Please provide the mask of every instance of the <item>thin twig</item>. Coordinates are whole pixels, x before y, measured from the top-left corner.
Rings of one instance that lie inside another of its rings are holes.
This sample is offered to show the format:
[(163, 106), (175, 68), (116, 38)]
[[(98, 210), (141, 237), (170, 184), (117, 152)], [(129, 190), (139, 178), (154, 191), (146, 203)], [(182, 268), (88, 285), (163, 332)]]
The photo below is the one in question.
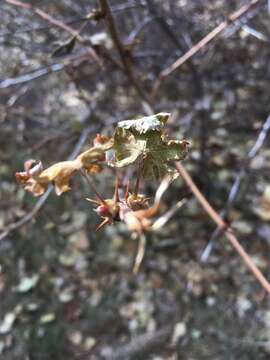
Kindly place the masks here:
[(259, 269), (255, 264), (239, 242), (238, 241), (233, 231), (225, 222), (212, 206), (209, 203), (202, 193), (200, 191), (193, 181), (191, 177), (185, 169), (180, 163), (176, 163), (176, 167), (178, 171), (189, 188), (201, 205), (211, 218), (222, 231), (228, 240), (238, 253), (241, 257), (243, 261), (253, 274), (258, 281), (268, 294), (270, 294), (270, 284)]
[[(0, 234), (0, 241), (2, 240), (12, 232), (16, 230), (29, 222), (34, 218), (44, 205), (53, 189), (53, 185), (50, 185), (47, 190), (39, 199), (34, 206), (30, 212), (29, 212), (19, 220), (7, 226), (5, 230), (1, 233)], [(79, 153), (81, 149), (85, 143), (90, 133), (97, 130), (97, 126), (93, 127), (94, 126), (88, 126), (82, 133), (78, 141), (71, 154), (68, 158), (68, 160), (71, 160), (75, 158)]]
[(133, 2), (129, 2), (117, 5), (112, 5), (111, 8), (112, 12), (120, 12), (132, 9), (142, 7), (140, 8), (144, 8), (145, 6), (144, 1), (140, 1), (136, 0)]
[(172, 64), (161, 72), (153, 87), (153, 96), (155, 96), (163, 80), (167, 77), (182, 65), (196, 54), (203, 48), (212, 41), (233, 23), (245, 15), (252, 9), (259, 4), (260, 0), (251, 0), (250, 3), (244, 5), (230, 15), (229, 15), (227, 19), (221, 23), (209, 33), (198, 42), (183, 55), (179, 58)]
[[(152, 19), (156, 20), (164, 34), (166, 35), (182, 54), (186, 52), (188, 47), (181, 30), (179, 34), (177, 34), (173, 31), (172, 26), (166, 20), (164, 16), (163, 11), (158, 9), (158, 4), (157, 4), (151, 0), (146, 0), (149, 10), (150, 11), (152, 15)], [(198, 77), (197, 70), (193, 63), (192, 64), (192, 60), (187, 61), (187, 63), (191, 71), (192, 76), (195, 78), (193, 83), (194, 89), (196, 92), (198, 91), (196, 78)]]
[(166, 225), (166, 224), (181, 207), (186, 204), (187, 200), (188, 199), (184, 198), (173, 205), (171, 209), (169, 209), (166, 213), (161, 216), (153, 223), (152, 228), (153, 231), (157, 231)]
[(66, 67), (70, 65), (73, 61), (66, 61), (62, 63), (55, 63), (39, 69), (25, 74), (20, 75), (14, 78), (8, 78), (1, 81), (0, 82), (0, 88), (6, 88), (17, 85), (27, 83), (39, 78), (47, 75), (53, 72), (57, 72), (62, 70)]
[[(227, 218), (230, 211), (236, 200), (240, 187), (241, 181), (246, 175), (249, 166), (251, 161), (257, 154), (263, 145), (268, 134), (270, 129), (270, 114), (266, 120), (258, 136), (254, 145), (250, 150), (247, 156), (246, 162), (245, 160), (238, 174), (235, 179), (228, 196), (227, 201), (223, 210), (220, 215), (223, 219)], [(206, 262), (212, 250), (214, 242), (220, 234), (220, 229), (216, 228), (211, 237), (201, 256), (201, 261)]]
[(134, 194), (137, 195), (138, 195), (141, 181), (142, 174), (144, 165), (144, 161), (143, 158), (140, 158), (138, 162), (137, 171), (137, 175), (135, 185)]
[(34, 7), (32, 4), (24, 2), (24, 3), (18, 0), (4, 0), (6, 3), (22, 8), (33, 11), (34, 13), (44, 20), (57, 27), (65, 31), (74, 37), (79, 42), (85, 46), (89, 55), (95, 60), (96, 60), (99, 65), (101, 65), (101, 61), (98, 55), (92, 46), (89, 45), (89, 40), (87, 40), (79, 34), (79, 31), (75, 30), (71, 27), (65, 23), (61, 21), (56, 19), (41, 9), (37, 7)]
[[(92, 190), (100, 202), (101, 203), (106, 205), (106, 202), (98, 192), (94, 184), (91, 180), (89, 175), (86, 170), (81, 170), (81, 174), (82, 174), (91, 190)], [(88, 201), (91, 199), (87, 199)]]
[(144, 257), (146, 245), (146, 237), (144, 233), (142, 233), (139, 235), (138, 244), (138, 248), (134, 264), (133, 269), (133, 273), (136, 274), (137, 274), (140, 268), (142, 261)]
[(147, 103), (149, 103), (148, 97), (141, 86), (136, 77), (133, 71), (132, 64), (131, 54), (127, 52), (127, 50), (123, 44), (120, 38), (116, 24), (114, 20), (110, 6), (107, 0), (99, 0), (101, 8), (101, 11), (105, 14), (105, 18), (108, 30), (110, 34), (116, 49), (117, 49), (127, 76), (136, 91), (140, 97)]
[(76, 67), (80, 65), (84, 61), (89, 61), (89, 58), (86, 53), (74, 56), (64, 59), (63, 62), (54, 63), (49, 65), (27, 73), (23, 74), (13, 78), (8, 78), (0, 81), (0, 88), (7, 88), (18, 85), (30, 82), (53, 73), (61, 71), (67, 68), (71, 65)]
[[(121, 345), (117, 347), (107, 347), (107, 353), (102, 357), (106, 360), (126, 360), (143, 358), (145, 359), (150, 352), (155, 351), (162, 346), (166, 346), (168, 343), (173, 333), (174, 327), (174, 323), (170, 324), (172, 325), (167, 325), (153, 332), (147, 332), (132, 338), (130, 342)], [(94, 355), (98, 355), (102, 347), (102, 345), (94, 348), (82, 354), (78, 354), (75, 358), (77, 360), (83, 360), (89, 359), (89, 356)]]
[[(10, 36), (14, 36), (12, 37), (26, 33), (30, 33), (48, 30), (49, 29), (51, 28), (51, 24), (47, 24), (45, 25), (29, 27), (20, 27), (17, 29), (13, 31), (6, 30), (1, 32), (0, 33), (0, 39), (1, 37)], [(65, 23), (66, 25), (70, 25), (81, 22), (88, 20), (86, 16), (81, 16), (83, 17), (74, 18), (66, 21)]]
[(136, 39), (145, 27), (151, 22), (155, 19), (155, 17), (151, 17), (147, 16), (133, 29), (127, 38), (127, 42), (128, 44), (132, 44)]
[(242, 25), (241, 29), (247, 33), (247, 34), (251, 35), (261, 41), (268, 43), (269, 41), (268, 37), (262, 33), (247, 25)]
[(129, 343), (123, 346), (118, 348), (114, 348), (110, 360), (125, 360), (133, 358), (139, 358), (140, 353), (145, 358), (146, 354), (152, 350), (157, 348), (162, 345), (168, 344), (171, 335), (173, 331), (173, 324), (164, 327), (152, 333), (146, 333), (136, 337)]
[[(208, 123), (209, 123), (208, 115), (204, 106), (200, 106), (198, 110), (198, 118), (200, 122), (199, 130), (200, 150), (200, 163), (199, 161), (200, 172), (206, 173), (202, 180), (202, 184), (205, 191), (206, 190), (210, 180), (208, 174), (207, 141), (209, 137), (208, 135), (209, 129)], [(180, 52), (182, 54), (186, 53), (188, 46), (185, 40), (185, 38), (180, 28), (179, 34), (176, 34), (172, 27), (166, 19), (163, 13), (158, 8), (158, 4), (151, 0), (146, 0), (150, 11), (154, 16), (164, 34), (167, 36)], [(187, 65), (190, 71), (192, 78), (191, 86), (192, 86), (194, 97), (198, 103), (203, 103), (204, 93), (204, 87), (203, 80), (200, 74), (198, 68), (194, 64), (192, 58), (187, 61)]]
[[(15, 35), (19, 35), (25, 33), (42, 31), (50, 29), (50, 25), (44, 25), (40, 26), (32, 27), (27, 27), (19, 28), (13, 31), (3, 30), (5, 31), (0, 32), (0, 38), (6, 36)], [(113, 6), (112, 5), (111, 9), (113, 13), (122, 12), (127, 10), (136, 8), (141, 7), (143, 8), (145, 6), (142, 4), (135, 3), (131, 3), (129, 4), (125, 4)], [(71, 25), (77, 23), (83, 22), (90, 19), (89, 18), (88, 16), (79, 16), (77, 17), (71, 18), (63, 23), (66, 25)], [(21, 3), (19, 6), (17, 1), (16, 0), (16, 5), (22, 8)], [(12, 2), (12, 5), (15, 5), (15, 2)]]

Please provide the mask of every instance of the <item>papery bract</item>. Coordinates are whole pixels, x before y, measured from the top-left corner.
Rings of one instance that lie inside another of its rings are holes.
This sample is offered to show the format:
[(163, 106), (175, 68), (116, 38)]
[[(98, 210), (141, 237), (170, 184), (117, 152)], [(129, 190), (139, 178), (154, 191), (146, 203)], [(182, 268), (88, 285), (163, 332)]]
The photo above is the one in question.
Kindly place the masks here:
[(51, 166), (44, 170), (41, 161), (29, 160), (24, 163), (24, 172), (16, 172), (16, 178), (18, 182), (24, 185), (25, 189), (32, 193), (35, 196), (40, 196), (46, 191), (50, 183), (54, 184), (57, 195), (60, 195), (64, 192), (70, 190), (70, 185), (69, 185), (71, 177), (77, 172), (81, 170), (85, 170), (89, 173), (97, 173), (102, 171), (102, 166), (99, 164), (105, 160), (105, 152), (113, 146), (113, 140), (99, 134), (94, 141), (95, 146), (79, 154), (75, 160), (59, 162)]

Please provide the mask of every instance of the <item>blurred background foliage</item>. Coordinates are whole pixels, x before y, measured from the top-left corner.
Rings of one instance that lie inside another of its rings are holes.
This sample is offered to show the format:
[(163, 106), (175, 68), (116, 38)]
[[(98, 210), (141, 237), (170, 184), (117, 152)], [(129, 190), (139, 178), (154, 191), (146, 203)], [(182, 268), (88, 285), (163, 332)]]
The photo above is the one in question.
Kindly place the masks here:
[[(146, 255), (139, 274), (133, 275), (132, 270), (137, 244), (121, 224), (95, 232), (98, 218), (84, 198), (92, 194), (90, 189), (79, 176), (72, 183), (73, 191), (58, 197), (52, 192), (41, 210), (30, 222), (9, 233), (0, 243), (0, 359), (10, 360), (81, 359), (193, 359), (269, 359), (270, 319), (269, 303), (260, 287), (222, 236), (217, 240), (206, 262), (201, 262), (200, 257), (214, 230), (214, 226), (192, 197), (181, 180), (176, 180), (166, 193), (161, 213), (171, 208), (176, 201), (188, 196), (188, 202), (163, 229), (148, 236)], [(0, 12), (0, 231), (30, 213), (37, 200), (16, 184), (14, 175), (28, 158), (40, 159), (47, 165), (68, 158), (83, 134), (88, 134), (83, 148), (89, 146), (96, 133), (112, 134), (114, 122), (146, 114), (142, 101), (123, 72), (117, 65), (119, 58), (103, 20), (97, 21), (85, 19), (91, 10), (99, 8), (99, 2), (92, 0), (28, 1), (54, 18), (76, 29), (85, 24), (80, 34), (94, 45), (103, 62), (102, 68), (87, 52), (87, 47), (76, 41), (74, 48), (63, 53), (63, 44), (70, 40), (70, 34), (39, 17), (32, 9), (26, 9), (1, 1)], [(184, 164), (213, 205), (222, 211), (234, 180), (244, 163), (248, 165), (229, 219), (241, 242), (258, 266), (269, 278), (270, 214), (269, 174), (270, 156), (268, 138), (253, 160), (247, 164), (247, 156), (270, 112), (269, 90), (270, 20), (266, 1), (262, 1), (243, 18), (229, 26), (224, 33), (166, 79), (162, 85), (153, 104), (156, 112), (164, 111), (174, 113), (167, 129), (172, 138), (186, 138), (192, 142), (191, 150)], [(123, 43), (132, 49), (132, 66), (145, 92), (149, 94), (158, 75), (230, 14), (248, 1), (200, 0), (110, 0), (110, 6)], [(105, 198), (113, 194), (114, 172), (107, 170), (95, 178), (95, 184)], [(145, 183), (142, 189), (152, 197), (158, 184)], [(133, 171), (128, 169), (125, 176), (133, 178)]]

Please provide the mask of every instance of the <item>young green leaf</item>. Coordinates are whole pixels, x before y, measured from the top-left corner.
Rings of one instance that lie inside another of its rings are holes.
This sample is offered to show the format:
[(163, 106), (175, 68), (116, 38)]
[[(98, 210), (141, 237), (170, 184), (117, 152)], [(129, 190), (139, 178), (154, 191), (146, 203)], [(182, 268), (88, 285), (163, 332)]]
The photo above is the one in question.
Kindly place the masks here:
[(173, 180), (177, 175), (176, 171), (170, 164), (171, 161), (181, 160), (186, 156), (188, 142), (185, 140), (168, 140), (166, 136), (163, 134), (162, 130), (168, 118), (169, 114), (167, 113), (159, 113), (159, 114), (135, 120), (119, 121), (114, 137), (114, 147), (117, 167), (123, 167), (138, 162), (142, 162), (142, 177), (149, 179), (159, 179), (168, 174), (169, 174)]
[(144, 154), (145, 146), (146, 146), (145, 141), (137, 138), (129, 131), (122, 128), (116, 128), (114, 139), (114, 146), (116, 162), (116, 167), (122, 167), (130, 165), (134, 163), (138, 158)]
[(74, 48), (76, 41), (76, 37), (74, 36), (70, 38), (65, 42), (60, 44), (53, 52), (51, 56), (54, 57), (59, 57), (71, 54)]

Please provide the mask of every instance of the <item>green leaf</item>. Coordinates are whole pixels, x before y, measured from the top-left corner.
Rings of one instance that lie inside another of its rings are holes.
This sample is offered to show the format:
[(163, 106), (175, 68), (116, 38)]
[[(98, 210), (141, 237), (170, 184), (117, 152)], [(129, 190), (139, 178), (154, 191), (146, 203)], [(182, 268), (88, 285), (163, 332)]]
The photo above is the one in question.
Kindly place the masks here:
[(76, 38), (77, 37), (73, 36), (65, 42), (59, 45), (53, 52), (51, 56), (54, 57), (60, 57), (62, 56), (71, 54), (74, 48), (76, 42)]
[(162, 131), (169, 114), (165, 113), (162, 113), (136, 120), (121, 121), (116, 129), (114, 137), (114, 147), (117, 167), (122, 167), (142, 161), (142, 176), (147, 179), (159, 179), (169, 174), (173, 180), (177, 175), (177, 171), (170, 164), (170, 162), (183, 159), (186, 155), (188, 142), (185, 140), (170, 140), (164, 135)]
[(145, 141), (137, 138), (129, 131), (121, 128), (116, 128), (114, 139), (114, 147), (116, 159), (116, 167), (123, 167), (134, 163), (139, 157), (139, 156), (144, 154), (145, 146)]

